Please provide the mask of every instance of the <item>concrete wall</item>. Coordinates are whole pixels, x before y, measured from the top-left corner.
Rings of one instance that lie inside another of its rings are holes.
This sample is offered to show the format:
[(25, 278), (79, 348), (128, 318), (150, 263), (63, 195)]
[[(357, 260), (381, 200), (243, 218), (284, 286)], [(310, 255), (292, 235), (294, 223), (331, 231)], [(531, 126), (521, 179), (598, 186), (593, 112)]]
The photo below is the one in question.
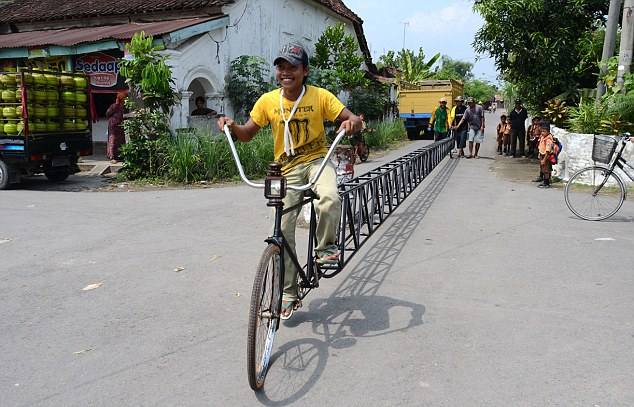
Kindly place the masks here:
[[(581, 134), (571, 133), (565, 130), (553, 126), (552, 134), (560, 140), (563, 147), (562, 152), (559, 157), (559, 161), (553, 170), (553, 175), (567, 181), (574, 173), (580, 169), (597, 164), (602, 165), (601, 163), (595, 163), (592, 159), (593, 134)], [(630, 164), (634, 166), (634, 147), (632, 143), (628, 143), (624, 152), (623, 156)], [(620, 170), (616, 170), (629, 187), (634, 187), (634, 183)]]

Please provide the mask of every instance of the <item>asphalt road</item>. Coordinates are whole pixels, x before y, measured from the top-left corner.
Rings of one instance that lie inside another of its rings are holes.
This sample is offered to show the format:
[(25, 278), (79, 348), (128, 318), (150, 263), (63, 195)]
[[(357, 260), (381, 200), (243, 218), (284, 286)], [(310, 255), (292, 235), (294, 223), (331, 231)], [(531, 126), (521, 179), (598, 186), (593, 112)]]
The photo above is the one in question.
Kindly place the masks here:
[[(272, 363), (263, 392), (255, 394), (249, 389), (246, 376), (246, 318), (255, 266), (264, 247), (269, 214), (260, 192), (244, 186), (126, 192), (92, 192), (78, 176), (69, 178), (75, 192), (57, 191), (37, 181), (0, 194), (0, 344), (0, 406), (255, 406), (260, 405), (397, 406), (634, 406), (634, 265), (634, 204), (628, 201), (617, 215), (603, 223), (577, 220), (566, 208), (561, 189), (540, 190), (528, 183), (509, 182), (490, 169), (501, 157), (494, 154), (492, 114), (481, 159), (445, 159), (425, 182), (390, 217), (341, 274), (307, 296), (303, 307), (283, 326), (276, 339)], [(396, 152), (357, 167), (358, 173), (424, 144), (417, 141)]]

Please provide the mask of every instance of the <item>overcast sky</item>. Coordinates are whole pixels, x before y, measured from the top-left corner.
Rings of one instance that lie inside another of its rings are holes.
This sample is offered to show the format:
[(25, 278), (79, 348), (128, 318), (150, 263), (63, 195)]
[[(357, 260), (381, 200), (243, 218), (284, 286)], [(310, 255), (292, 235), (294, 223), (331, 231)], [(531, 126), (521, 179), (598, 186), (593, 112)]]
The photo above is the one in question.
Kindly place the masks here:
[(472, 43), (476, 32), (483, 24), (483, 19), (472, 11), (473, 0), (449, 0), (445, 1), (423, 0), (343, 0), (346, 5), (364, 21), (363, 25), (365, 36), (369, 46), (374, 63), (389, 50), (398, 51), (404, 47), (417, 52), (422, 46), (426, 61), (439, 52), (454, 59), (467, 61), (475, 64), (473, 71), (476, 78), (495, 82), (496, 72), (492, 59), (480, 56), (481, 60), (476, 60), (477, 56), (473, 50)]

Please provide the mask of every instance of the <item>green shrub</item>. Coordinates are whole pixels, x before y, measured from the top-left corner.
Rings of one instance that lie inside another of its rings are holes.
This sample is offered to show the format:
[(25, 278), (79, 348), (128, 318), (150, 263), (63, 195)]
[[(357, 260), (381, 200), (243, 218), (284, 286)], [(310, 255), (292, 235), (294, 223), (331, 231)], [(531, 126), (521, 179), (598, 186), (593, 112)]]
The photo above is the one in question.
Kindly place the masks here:
[[(239, 173), (227, 140), (223, 134), (214, 139), (211, 134), (203, 132), (184, 132), (175, 137), (166, 137), (156, 140), (139, 139), (134, 143), (125, 146), (128, 159), (124, 168), (129, 179), (155, 179), (167, 176), (173, 182), (189, 183), (202, 180), (214, 181), (238, 179)], [(249, 143), (236, 143), (236, 148), (246, 176), (251, 179), (263, 178), (266, 174), (270, 163), (274, 161), (273, 139), (270, 127), (263, 128)], [(369, 127), (376, 128), (376, 132), (366, 134), (367, 143), (373, 147), (384, 148), (390, 145), (407, 139), (402, 121), (398, 120), (393, 122), (386, 121)], [(131, 163), (154, 162), (153, 171), (145, 166), (136, 172), (132, 171)], [(160, 158), (150, 159), (149, 154), (156, 154), (156, 150), (162, 152)], [(152, 148), (148, 148), (141, 143), (155, 143)], [(349, 144), (348, 138), (344, 137), (341, 144)]]
[[(167, 152), (164, 166), (171, 181), (187, 183), (200, 180), (227, 180), (237, 178), (239, 174), (228, 142), (223, 135), (215, 139), (208, 133), (202, 132), (187, 132), (170, 139), (167, 144)], [(268, 169), (268, 164), (273, 161), (273, 142), (270, 128), (265, 128), (252, 140), (247, 143), (236, 143), (236, 149), (240, 158), (245, 174), (250, 178), (259, 178), (265, 176)]]
[(168, 152), (168, 160), (169, 164), (168, 168), (170, 178), (178, 180), (186, 183), (191, 182), (199, 178), (200, 173), (199, 168), (201, 157), (199, 153), (198, 137), (186, 134), (180, 134), (169, 143)]
[(608, 100), (606, 109), (608, 118), (613, 118), (618, 115), (619, 119), (622, 124), (622, 128), (617, 130), (624, 131), (634, 131), (634, 91), (626, 94), (617, 94)]
[[(123, 159), (123, 167), (120, 173), (126, 180), (143, 179), (162, 178), (166, 167), (167, 157), (171, 137), (169, 133), (166, 117), (161, 111), (151, 111), (147, 109), (137, 109), (135, 115), (122, 123), (125, 131), (130, 140), (121, 146), (120, 153)], [(134, 104), (130, 101), (126, 100), (126, 106)]]
[(594, 100), (590, 99), (584, 99), (582, 98), (578, 106), (570, 108), (570, 116), (568, 122), (570, 126), (570, 131), (575, 133), (592, 134), (598, 133), (601, 126), (601, 122), (605, 117), (603, 110), (600, 106), (596, 107)]
[(270, 71), (270, 63), (261, 57), (244, 55), (232, 60), (230, 67), (230, 75), (227, 87), (227, 95), (231, 104), (234, 109), (236, 118), (245, 119), (255, 103), (261, 95), (273, 89), (275, 87), (269, 83)]
[(208, 134), (203, 133), (198, 135), (198, 140), (201, 158), (200, 161), (200, 171), (203, 179), (210, 180), (229, 179), (236, 173), (235, 166), (231, 167), (228, 165), (233, 164), (233, 160), (228, 142), (223, 137), (215, 140)]
[(544, 117), (548, 119), (558, 127), (562, 127), (565, 122), (567, 121), (570, 116), (570, 108), (567, 106), (565, 101), (556, 98), (548, 101), (546, 103), (544, 110), (541, 112)]

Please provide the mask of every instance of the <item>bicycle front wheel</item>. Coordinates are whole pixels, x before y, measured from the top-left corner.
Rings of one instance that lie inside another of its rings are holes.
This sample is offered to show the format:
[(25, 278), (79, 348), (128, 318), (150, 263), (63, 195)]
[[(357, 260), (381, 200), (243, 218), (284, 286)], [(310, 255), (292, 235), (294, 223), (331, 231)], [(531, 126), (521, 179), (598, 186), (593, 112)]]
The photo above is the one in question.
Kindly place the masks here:
[(606, 219), (615, 214), (621, 207), (624, 201), (626, 193), (625, 186), (621, 178), (607, 168), (595, 166), (581, 169), (572, 176), (566, 185), (565, 190), (565, 200), (568, 207), (573, 213), (582, 219), (587, 220), (601, 220)]
[(264, 384), (268, 368), (274, 340), (279, 323), (281, 304), (281, 293), (282, 281), (280, 248), (274, 244), (269, 244), (262, 255), (257, 271), (252, 291), (248, 324), (247, 347), (247, 364), (249, 385), (254, 390), (260, 390)]

